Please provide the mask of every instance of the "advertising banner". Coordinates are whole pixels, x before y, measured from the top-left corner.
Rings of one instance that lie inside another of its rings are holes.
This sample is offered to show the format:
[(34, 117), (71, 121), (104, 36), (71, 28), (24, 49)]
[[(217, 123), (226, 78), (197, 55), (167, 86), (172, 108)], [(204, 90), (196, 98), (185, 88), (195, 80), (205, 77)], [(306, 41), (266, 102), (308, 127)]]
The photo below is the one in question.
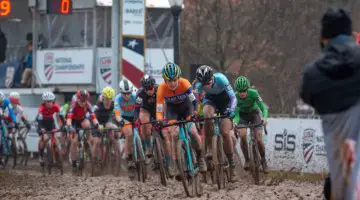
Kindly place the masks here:
[(123, 19), (122, 27), (123, 35), (144, 36), (145, 36), (145, 25), (146, 7), (145, 0), (122, 0), (123, 2), (121, 9), (122, 7), (122, 12), (123, 16), (122, 21)]
[(93, 79), (93, 49), (70, 50), (63, 49), (61, 50), (42, 50), (37, 52), (37, 65), (36, 69), (39, 76), (40, 82), (43, 84), (91, 84)]
[[(146, 61), (145, 66), (145, 73), (153, 75), (156, 80), (156, 83), (160, 84), (163, 80), (161, 73), (161, 71), (165, 63), (173, 61), (173, 49), (164, 49), (164, 51), (160, 49), (156, 49), (148, 48), (145, 52)], [(97, 90), (98, 94), (101, 90), (103, 88), (111, 85), (111, 59), (112, 53), (111, 48), (98, 48), (97, 50), (98, 56), (97, 54), (96, 75), (97, 80), (96, 82)], [(139, 65), (144, 65), (141, 59), (137, 60), (139, 56), (135, 51), (131, 50), (131, 46), (124, 55), (127, 55), (124, 59), (125, 61), (127, 57), (134, 59), (129, 59), (128, 63), (123, 63), (123, 67), (124, 77), (132, 82), (137, 82), (135, 81), (140, 79), (143, 75), (140, 68), (135, 67)]]

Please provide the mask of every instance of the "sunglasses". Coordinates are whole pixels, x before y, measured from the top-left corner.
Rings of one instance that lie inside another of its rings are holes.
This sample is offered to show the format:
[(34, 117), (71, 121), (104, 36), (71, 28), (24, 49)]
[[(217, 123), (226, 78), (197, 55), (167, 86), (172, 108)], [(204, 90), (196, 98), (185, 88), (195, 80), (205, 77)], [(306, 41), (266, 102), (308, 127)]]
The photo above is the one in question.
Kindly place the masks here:
[(130, 95), (132, 93), (128, 92), (126, 93), (122, 93), (122, 95)]
[(243, 93), (247, 92), (248, 89), (240, 91), (237, 92), (242, 93)]
[(152, 88), (145, 88), (146, 91), (149, 91), (154, 89), (154, 87), (150, 87)]
[(206, 83), (203, 85), (207, 86), (212, 84), (212, 81), (210, 81)]

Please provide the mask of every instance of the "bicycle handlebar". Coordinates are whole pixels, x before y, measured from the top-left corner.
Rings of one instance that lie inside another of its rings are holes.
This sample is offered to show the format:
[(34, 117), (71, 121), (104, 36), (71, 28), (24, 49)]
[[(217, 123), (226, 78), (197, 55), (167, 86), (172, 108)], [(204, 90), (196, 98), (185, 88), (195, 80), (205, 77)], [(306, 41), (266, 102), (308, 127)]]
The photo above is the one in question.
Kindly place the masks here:
[(246, 124), (248, 125), (240, 124), (236, 125), (236, 128), (252, 128), (250, 129), (264, 127), (264, 131), (267, 136), (267, 127), (263, 125), (265, 124), (260, 123), (262, 124)]

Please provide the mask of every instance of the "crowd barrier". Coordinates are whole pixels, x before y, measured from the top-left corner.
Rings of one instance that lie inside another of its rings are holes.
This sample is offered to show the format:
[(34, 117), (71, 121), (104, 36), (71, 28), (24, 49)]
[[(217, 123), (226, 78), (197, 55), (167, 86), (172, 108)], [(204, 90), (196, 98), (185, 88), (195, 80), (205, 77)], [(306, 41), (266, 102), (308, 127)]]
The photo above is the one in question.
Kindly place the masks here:
[(17, 87), (20, 85), (22, 72), (22, 66), (21, 62), (16, 62), (18, 61), (14, 62), (2, 63), (0, 65), (0, 88), (8, 88)]

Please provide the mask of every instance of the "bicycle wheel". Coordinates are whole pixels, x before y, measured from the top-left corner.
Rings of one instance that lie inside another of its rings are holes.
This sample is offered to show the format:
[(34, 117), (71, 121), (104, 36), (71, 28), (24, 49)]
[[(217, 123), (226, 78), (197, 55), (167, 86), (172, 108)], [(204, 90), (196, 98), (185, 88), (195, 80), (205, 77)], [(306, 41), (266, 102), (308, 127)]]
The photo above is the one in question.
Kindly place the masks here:
[(21, 157), (19, 164), (22, 165), (27, 166), (27, 165), (29, 154), (27, 146), (27, 144), (24, 137), (19, 132), (19, 135), (17, 139), (17, 144), (18, 142), (17, 149), (17, 154), (18, 158), (20, 155)]
[(156, 152), (155, 151), (156, 155), (155, 161), (157, 166), (159, 170), (160, 180), (161, 184), (165, 186), (167, 185), (166, 178), (166, 174), (164, 158), (159, 137), (155, 137), (154, 139)]
[(145, 156), (144, 151), (142, 147), (142, 142), (139, 136), (137, 136), (135, 140), (136, 141), (136, 145), (133, 147), (136, 148), (136, 154), (133, 155), (136, 155), (135, 160), (136, 164), (137, 176), (138, 181), (145, 182), (146, 178), (147, 178), (147, 174), (145, 160)]
[(250, 166), (255, 185), (259, 185), (260, 181), (260, 174), (259, 167), (260, 161), (257, 152), (257, 147), (255, 143), (256, 141), (255, 139), (251, 139), (249, 145), (249, 150)]
[(226, 166), (226, 161), (225, 154), (223, 148), (223, 142), (222, 137), (218, 135), (214, 135), (212, 139), (212, 144), (213, 164), (215, 173), (215, 179), (219, 190), (220, 189), (225, 188), (227, 184), (226, 178), (227, 178), (229, 173), (228, 172), (229, 168), (227, 167)]
[(185, 192), (188, 197), (193, 197), (196, 193), (196, 184), (197, 184), (194, 176), (189, 173), (188, 167), (188, 163), (189, 159), (187, 155), (188, 155), (186, 151), (186, 146), (184, 142), (180, 140), (179, 139), (177, 143), (176, 154), (176, 159), (179, 172), (179, 175), (183, 185)]

